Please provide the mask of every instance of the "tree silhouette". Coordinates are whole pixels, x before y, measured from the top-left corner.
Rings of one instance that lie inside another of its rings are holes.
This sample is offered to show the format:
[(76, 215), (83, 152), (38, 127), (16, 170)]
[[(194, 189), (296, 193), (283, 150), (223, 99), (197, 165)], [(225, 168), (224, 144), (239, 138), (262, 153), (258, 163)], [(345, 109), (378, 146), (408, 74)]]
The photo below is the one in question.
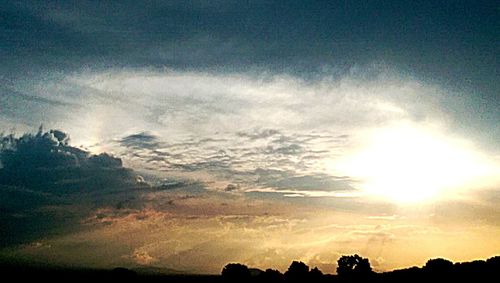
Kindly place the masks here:
[(246, 282), (250, 280), (251, 275), (250, 271), (247, 266), (237, 263), (228, 263), (223, 269), (221, 273), (221, 275), (224, 281), (229, 282)]
[(338, 259), (337, 275), (345, 277), (354, 276), (366, 276), (372, 273), (372, 270), (368, 259), (360, 257), (359, 255), (355, 254), (356, 255), (342, 256)]
[(112, 279), (121, 281), (123, 282), (124, 281), (129, 282), (126, 280), (132, 280), (137, 278), (137, 273), (134, 271), (130, 270), (126, 268), (120, 267), (116, 267), (118, 268), (114, 268), (111, 272)]
[(496, 257), (492, 257), (486, 260), (486, 262), (490, 267), (494, 268), (498, 268), (499, 271), (500, 269), (500, 256), (494, 256)]
[(435, 259), (432, 259), (428, 260), (424, 267), (424, 270), (431, 273), (438, 274), (442, 274), (449, 273), (453, 268), (453, 263), (450, 261), (445, 259), (439, 258)]
[[(251, 271), (260, 271), (256, 269), (250, 269), (244, 265), (233, 263), (226, 265), (222, 271), (222, 278), (211, 275), (189, 275), (185, 274), (175, 275), (163, 275), (137, 272), (123, 268), (116, 268), (112, 270), (70, 269), (46, 267), (9, 262), (0, 260), (0, 274), (5, 278), (15, 278), (19, 281), (34, 282), (44, 281), (53, 282), (153, 282), (188, 282), (192, 283), (225, 282), (231, 283), (268, 282), (278, 283), (299, 282), (311, 283), (328, 282), (332, 283), (339, 282), (351, 283), (356, 282), (403, 282), (407, 283), (434, 282), (495, 282), (495, 278), (500, 278), (500, 257), (496, 256), (485, 260), (476, 260), (469, 262), (453, 263), (445, 259), (430, 259), (424, 267), (412, 267), (379, 273), (369, 272), (369, 276), (360, 276), (356, 274), (355, 264), (351, 266), (351, 276), (325, 275), (317, 268), (309, 269), (303, 262), (295, 262), (291, 264), (286, 277), (277, 270), (269, 269), (262, 271), (257, 275), (251, 275)], [(350, 263), (364, 258), (355, 255), (341, 257), (342, 262)]]
[(307, 280), (309, 273), (309, 268), (305, 263), (297, 261), (293, 261), (292, 263), (284, 275), (287, 282), (305, 282), (305, 280)]
[(282, 273), (280, 271), (272, 269), (266, 269), (259, 277), (259, 282), (282, 282), (284, 281), (284, 277)]
[(311, 282), (316, 282), (320, 281), (323, 276), (323, 273), (316, 267), (314, 267), (309, 273), (309, 275)]

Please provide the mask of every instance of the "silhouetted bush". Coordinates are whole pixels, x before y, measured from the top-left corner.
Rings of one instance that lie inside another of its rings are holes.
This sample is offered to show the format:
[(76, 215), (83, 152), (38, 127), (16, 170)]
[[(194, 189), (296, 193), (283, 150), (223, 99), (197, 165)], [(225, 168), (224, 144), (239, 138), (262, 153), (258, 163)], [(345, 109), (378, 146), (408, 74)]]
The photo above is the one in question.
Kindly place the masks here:
[(284, 282), (284, 276), (280, 271), (271, 269), (267, 269), (257, 278), (258, 280), (256, 281), (263, 282)]
[(293, 261), (292, 263), (284, 275), (287, 282), (306, 282), (304, 281), (308, 279), (309, 272), (309, 268), (305, 263), (297, 261)]
[(491, 258), (490, 258), (486, 260), (486, 264), (488, 265), (488, 268), (496, 268), (497, 271), (498, 269), (500, 273), (500, 256), (496, 256)]
[(247, 282), (251, 279), (251, 275), (250, 271), (247, 266), (237, 263), (231, 263), (226, 265), (223, 269), (221, 273), (221, 275), (224, 281), (229, 282)]
[(438, 274), (440, 275), (450, 273), (453, 269), (453, 263), (450, 261), (445, 259), (439, 258), (435, 259), (432, 259), (428, 260), (423, 269), (427, 272), (429, 273)]
[(360, 257), (359, 255), (355, 254), (356, 255), (344, 256), (340, 257), (338, 261), (337, 274), (341, 277), (366, 277), (372, 274), (372, 269), (368, 259)]
[(314, 268), (310, 270), (309, 275), (310, 280), (313, 282), (318, 282), (322, 279), (323, 275), (323, 273), (316, 267), (314, 267)]

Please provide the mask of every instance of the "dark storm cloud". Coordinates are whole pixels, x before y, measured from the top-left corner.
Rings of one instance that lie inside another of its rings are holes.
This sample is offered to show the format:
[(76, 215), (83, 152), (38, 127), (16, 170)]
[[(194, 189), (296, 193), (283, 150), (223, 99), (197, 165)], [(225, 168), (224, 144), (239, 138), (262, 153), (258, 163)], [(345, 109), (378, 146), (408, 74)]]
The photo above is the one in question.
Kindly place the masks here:
[(2, 22), (0, 36), (2, 52), (7, 60), (4, 71), (10, 68), (22, 72), (32, 72), (27, 68), (29, 63), (40, 68), (75, 68), (83, 64), (139, 66), (216, 67), (245, 68), (250, 65), (293, 70), (316, 66), (350, 67), (375, 60), (383, 60), (416, 71), (419, 75), (450, 81), (459, 86), (474, 85), (496, 94), (498, 77), (498, 43), (499, 11), (497, 1), (457, 1), (447, 2), (425, 1), (414, 2), (386, 1), (285, 1), (218, 1), (207, 4), (203, 1), (153, 1), (139, 4), (135, 1), (126, 1), (101, 3), (82, 1), (3, 1), (0, 7)]
[(34, 239), (41, 236), (76, 228), (79, 220), (94, 207), (108, 205), (128, 199), (138, 198), (140, 189), (149, 189), (148, 185), (130, 169), (123, 167), (120, 159), (104, 153), (93, 155), (88, 152), (69, 145), (69, 135), (56, 129), (44, 132), (41, 128), (37, 134), (26, 134), (19, 138), (9, 135), (0, 137), (0, 208), (3, 212), (0, 218), (2, 229), (0, 246), (20, 243)]
[[(198, 181), (175, 178), (162, 179), (152, 176), (148, 177), (148, 182), (132, 170), (123, 166), (121, 159), (106, 153), (94, 154), (70, 145), (69, 135), (59, 130), (44, 131), (41, 126), (37, 134), (25, 134), (19, 138), (13, 135), (0, 135), (0, 228), (0, 248), (25, 243), (43, 238), (79, 230), (96, 211), (109, 211), (114, 215), (125, 215), (144, 210), (146, 206), (162, 209), (174, 209), (177, 202), (195, 198), (206, 192), (204, 184)], [(122, 141), (124, 147), (137, 149), (150, 146), (156, 139), (154, 135), (143, 133), (126, 136)], [(95, 215), (100, 218), (109, 216)]]
[(0, 183), (4, 185), (25, 187), (33, 190), (48, 191), (58, 194), (72, 193), (72, 190), (79, 191), (90, 191), (113, 186), (135, 185), (136, 181), (134, 173), (129, 169), (124, 168), (120, 159), (104, 153), (93, 155), (81, 149), (69, 145), (69, 136), (62, 131), (52, 130), (44, 133), (41, 129), (36, 135), (28, 134), (18, 138), (11, 135), (2, 137), (2, 150), (0, 155), (2, 167), (0, 174)]

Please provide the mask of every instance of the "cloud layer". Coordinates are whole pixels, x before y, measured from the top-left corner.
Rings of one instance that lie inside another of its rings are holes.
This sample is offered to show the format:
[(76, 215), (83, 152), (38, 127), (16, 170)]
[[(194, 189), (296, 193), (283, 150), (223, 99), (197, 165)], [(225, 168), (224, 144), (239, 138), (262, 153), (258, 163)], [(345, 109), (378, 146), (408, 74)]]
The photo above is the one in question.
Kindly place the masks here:
[(239, 185), (239, 191), (275, 192), (280, 191), (288, 196), (352, 196), (359, 180), (337, 169), (339, 163), (357, 151), (369, 146), (374, 134), (400, 127), (431, 133), (446, 145), (455, 140), (464, 140), (474, 145), (481, 138), (471, 136), (467, 129), (456, 125), (454, 114), (445, 107), (449, 101), (450, 91), (400, 74), (384, 65), (374, 65), (361, 69), (353, 68), (349, 75), (327, 76), (307, 80), (291, 76), (266, 73), (227, 73), (175, 71), (170, 69), (111, 69), (99, 72), (83, 71), (27, 85), (19, 84), (18, 89), (41, 99), (60, 102), (44, 106), (44, 110), (22, 118), (27, 125), (49, 116), (47, 124), (68, 129), (76, 143), (94, 152), (111, 152), (122, 157), (127, 165), (160, 178), (166, 178), (172, 175), (210, 182), (209, 188), (223, 190), (230, 184)]

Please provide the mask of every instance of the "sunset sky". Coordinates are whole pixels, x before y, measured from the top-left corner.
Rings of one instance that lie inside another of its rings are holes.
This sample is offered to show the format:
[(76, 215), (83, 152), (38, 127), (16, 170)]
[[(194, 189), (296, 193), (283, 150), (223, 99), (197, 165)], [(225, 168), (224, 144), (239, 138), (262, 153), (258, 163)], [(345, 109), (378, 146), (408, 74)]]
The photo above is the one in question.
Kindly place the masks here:
[[(26, 133), (36, 134), (41, 124), (45, 133), (54, 128), (70, 135), (69, 145), (63, 144), (54, 130), (23, 149), (28, 158), (20, 163), (10, 163), (0, 154), (0, 260), (14, 260), (67, 266), (109, 268), (120, 266), (132, 268), (158, 268), (194, 273), (218, 273), (228, 262), (239, 262), (252, 267), (286, 269), (292, 260), (300, 260), (327, 273), (334, 273), (339, 256), (356, 253), (368, 258), (375, 271), (422, 265), (430, 258), (443, 257), (457, 262), (500, 255), (500, 95), (499, 56), (500, 4), (496, 1), (191, 1), (4, 1), (0, 2), (0, 132), (19, 138)], [(57, 159), (39, 159), (44, 153), (73, 158), (71, 167)], [(57, 150), (44, 151), (35, 145), (47, 138)], [(111, 158), (103, 152), (122, 159), (120, 166)], [(2, 151), (11, 150), (3, 138)]]

